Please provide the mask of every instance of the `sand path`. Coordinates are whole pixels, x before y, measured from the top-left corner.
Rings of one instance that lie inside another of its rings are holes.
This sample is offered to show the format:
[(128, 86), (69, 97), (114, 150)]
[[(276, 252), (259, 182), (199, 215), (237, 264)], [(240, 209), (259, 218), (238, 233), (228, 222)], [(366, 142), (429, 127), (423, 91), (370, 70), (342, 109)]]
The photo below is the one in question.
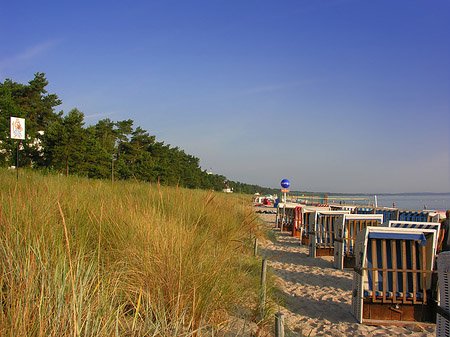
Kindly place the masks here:
[(267, 258), (277, 256), (267, 262), (277, 277), (280, 287), (286, 298), (286, 306), (279, 309), (285, 316), (286, 335), (299, 336), (301, 332), (306, 336), (354, 336), (436, 336), (435, 326), (424, 327), (414, 324), (401, 327), (393, 326), (371, 326), (358, 323), (351, 313), (351, 295), (353, 272), (345, 270), (338, 270), (333, 267), (333, 257), (326, 257), (312, 258), (308, 257), (308, 247), (299, 245), (299, 239), (291, 237), (289, 233), (280, 233), (279, 229), (274, 228), (275, 220), (275, 215), (262, 213), (261, 218), (277, 233), (277, 242), (268, 241), (260, 244), (259, 254)]

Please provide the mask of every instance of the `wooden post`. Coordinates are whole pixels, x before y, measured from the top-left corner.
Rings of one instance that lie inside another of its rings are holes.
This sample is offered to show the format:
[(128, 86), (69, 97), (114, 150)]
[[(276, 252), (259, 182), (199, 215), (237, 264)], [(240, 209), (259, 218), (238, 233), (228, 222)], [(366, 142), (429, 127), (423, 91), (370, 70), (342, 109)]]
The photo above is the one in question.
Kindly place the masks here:
[(255, 237), (254, 242), (254, 254), (255, 258), (257, 256), (258, 248), (258, 239), (259, 238)]
[(266, 281), (267, 263), (267, 259), (263, 259), (262, 261), (261, 280), (261, 313), (262, 319), (264, 316), (265, 309), (266, 295)]
[(282, 313), (279, 313), (275, 314), (275, 337), (283, 337), (285, 336), (284, 331), (284, 316)]
[(267, 259), (263, 259), (262, 262), (261, 280), (261, 286), (265, 286), (266, 277), (267, 267)]

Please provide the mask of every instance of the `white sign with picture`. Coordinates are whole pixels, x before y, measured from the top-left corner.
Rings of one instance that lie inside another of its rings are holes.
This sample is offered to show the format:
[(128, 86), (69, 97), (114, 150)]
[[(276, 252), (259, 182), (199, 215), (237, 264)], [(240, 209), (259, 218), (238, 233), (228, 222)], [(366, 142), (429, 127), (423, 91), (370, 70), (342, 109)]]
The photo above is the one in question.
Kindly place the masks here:
[(11, 132), (11, 139), (15, 139), (24, 140), (25, 138), (25, 119), (21, 118), (13, 117), (10, 118)]

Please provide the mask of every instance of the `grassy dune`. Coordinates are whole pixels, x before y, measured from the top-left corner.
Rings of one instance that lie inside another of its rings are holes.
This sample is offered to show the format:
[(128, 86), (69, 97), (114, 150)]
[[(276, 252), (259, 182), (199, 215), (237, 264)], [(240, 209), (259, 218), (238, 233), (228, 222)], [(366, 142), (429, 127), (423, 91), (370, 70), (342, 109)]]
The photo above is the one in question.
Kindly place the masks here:
[(258, 320), (259, 282), (260, 262), (251, 256), (250, 234), (263, 235), (258, 228), (259, 223), (248, 207), (245, 198), (212, 192), (159, 186), (155, 184), (131, 182), (105, 182), (72, 177), (46, 176), (31, 172), (22, 172), (17, 183), (15, 172), (0, 170), (0, 336), (170, 336), (215, 335), (227, 329), (233, 317), (242, 317), (249, 320)]

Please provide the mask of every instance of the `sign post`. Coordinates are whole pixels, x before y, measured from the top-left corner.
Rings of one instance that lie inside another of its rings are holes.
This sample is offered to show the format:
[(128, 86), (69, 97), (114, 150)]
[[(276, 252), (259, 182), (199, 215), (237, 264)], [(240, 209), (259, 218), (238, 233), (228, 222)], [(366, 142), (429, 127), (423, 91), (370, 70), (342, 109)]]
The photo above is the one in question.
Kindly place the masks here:
[(283, 196), (282, 199), (284, 206), (282, 210), (282, 216), (281, 227), (281, 231), (283, 231), (285, 221), (286, 217), (286, 206), (287, 198), (286, 194), (289, 193), (289, 189), (290, 183), (288, 179), (283, 179), (281, 182), (281, 188), (282, 186), (281, 192)]
[(25, 138), (25, 119), (21, 118), (14, 117), (10, 117), (10, 137), (11, 139), (15, 139), (17, 140), (16, 145), (16, 163), (17, 179), (18, 181), (19, 173), (19, 148), (20, 140), (24, 140)]
[(289, 193), (289, 189), (290, 183), (288, 179), (283, 179), (281, 182), (282, 189), (281, 191), (283, 194), (283, 198), (282, 198), (284, 203), (286, 203), (287, 199), (287, 198), (286, 194)]

